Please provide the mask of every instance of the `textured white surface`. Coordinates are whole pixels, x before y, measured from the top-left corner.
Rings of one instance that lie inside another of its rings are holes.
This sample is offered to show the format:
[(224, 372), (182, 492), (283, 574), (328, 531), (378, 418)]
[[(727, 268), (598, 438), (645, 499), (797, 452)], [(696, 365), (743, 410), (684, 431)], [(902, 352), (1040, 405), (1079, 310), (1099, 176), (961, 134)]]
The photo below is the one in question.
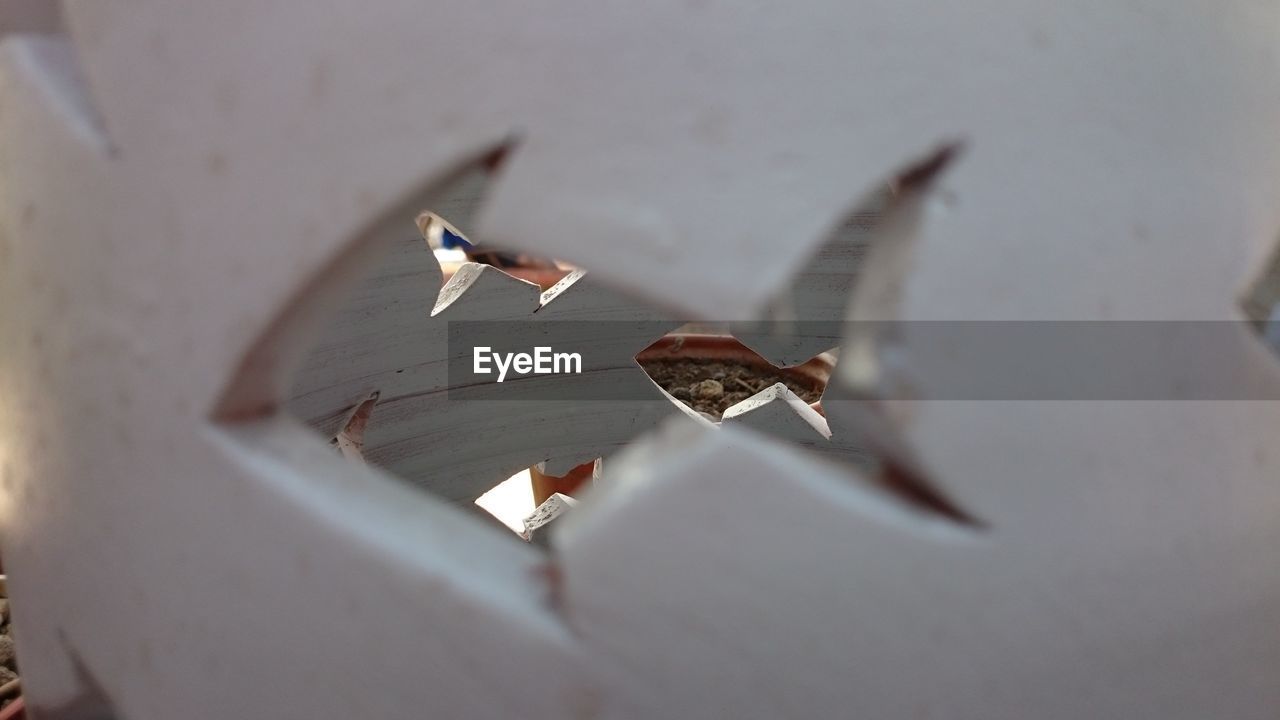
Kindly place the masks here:
[[(1131, 453), (1123, 463), (1046, 486), (1079, 466), (1079, 448), (1097, 446), (1097, 430), (1080, 424), (1074, 408), (1024, 405), (1014, 412), (1022, 429), (967, 463), (1023, 481), (1015, 499), (980, 506), (994, 513), (990, 532), (964, 531), (889, 502), (871, 487), (760, 436), (732, 428), (691, 438), (685, 429), (634, 447), (608, 466), (611, 481), (570, 516), (556, 543), (564, 564), (570, 621), (582, 642), (593, 649), (630, 717), (659, 717), (679, 706), (682, 717), (830, 717), (851, 715), (987, 718), (1172, 717), (1270, 717), (1278, 704), (1275, 589), (1280, 577), (1268, 560), (1280, 535), (1264, 513), (1237, 503), (1274, 502), (1274, 490), (1237, 484), (1224, 498), (1211, 483), (1169, 482), (1177, 467), (1169, 457)], [(1209, 409), (1169, 403), (1151, 432), (1164, 433), (1202, 455), (1222, 439), (1194, 429), (1206, 411), (1236, 430), (1249, 413), (1237, 405)], [(1093, 422), (1135, 422), (1145, 414), (1134, 406), (1096, 409)], [(1008, 410), (967, 408), (948, 419), (1005, 423)], [(1029, 475), (1033, 463), (1017, 447), (1052, 459)], [(1061, 449), (1039, 433), (1046, 428), (1058, 432)], [(655, 663), (656, 635), (669, 661)], [(1142, 486), (1168, 492), (1141, 496)], [(1256, 599), (1235, 606), (1227, 597)]]
[[(505, 3), (395, 1), (299, 10), (289, 2), (208, 4), (201, 7), (72, 0), (67, 14), (108, 130), (120, 149), (165, 165), (170, 194), (209, 193), (208, 201), (184, 209), (185, 226), (274, 239), (288, 258), (286, 237), (304, 235), (319, 248), (339, 241), (345, 216), (461, 150), (517, 135), (521, 141), (483, 219), (485, 235), (571, 261), (713, 319), (725, 319), (777, 292), (849, 207), (922, 149), (958, 136), (973, 142), (973, 155), (951, 181), (954, 204), (927, 272), (932, 295), (920, 306), (941, 317), (1092, 315), (1105, 303), (1116, 317), (1220, 317), (1211, 284), (1239, 281), (1249, 258), (1225, 254), (1201, 259), (1203, 283), (1191, 290), (1177, 278), (1176, 254), (1151, 257), (1168, 237), (1243, 245), (1256, 255), (1277, 224), (1272, 202), (1280, 154), (1264, 141), (1277, 115), (1273, 6), (1248, 0), (1223, 3), (1018, 3), (990, 0), (940, 8), (922, 1), (807, 2), (779, 12), (765, 4), (652, 2), (637, 6), (511, 6)], [(1000, 282), (984, 281), (960, 259), (977, 256), (1004, 264)], [(1098, 296), (1090, 288), (1122, 282), (1130, 266), (1145, 266), (1147, 281)], [(272, 212), (231, 212), (270, 187)], [(1053, 263), (1028, 249), (1041, 243), (1058, 248)], [(964, 301), (958, 289), (989, 284), (983, 296)], [(738, 249), (725, 260), (719, 241)]]

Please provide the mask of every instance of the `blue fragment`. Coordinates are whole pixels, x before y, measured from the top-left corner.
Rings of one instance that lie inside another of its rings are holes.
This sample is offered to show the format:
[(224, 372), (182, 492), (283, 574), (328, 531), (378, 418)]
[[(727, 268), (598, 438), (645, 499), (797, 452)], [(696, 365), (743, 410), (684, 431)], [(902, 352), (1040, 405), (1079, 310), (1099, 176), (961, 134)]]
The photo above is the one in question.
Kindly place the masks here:
[(452, 249), (459, 248), (464, 250), (464, 251), (473, 247), (465, 238), (452, 232), (446, 228), (442, 228), (441, 246), (446, 249)]

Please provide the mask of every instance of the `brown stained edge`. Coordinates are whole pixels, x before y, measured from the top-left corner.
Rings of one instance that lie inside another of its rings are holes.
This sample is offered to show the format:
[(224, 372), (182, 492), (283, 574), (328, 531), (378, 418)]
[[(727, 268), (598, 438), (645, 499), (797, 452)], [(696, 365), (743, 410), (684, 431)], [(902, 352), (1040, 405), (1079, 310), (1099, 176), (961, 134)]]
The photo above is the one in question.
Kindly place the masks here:
[[(849, 389), (854, 395), (841, 400), (867, 403), (864, 426), (856, 429), (863, 434), (868, 446), (879, 467), (877, 479), (886, 489), (901, 500), (930, 513), (975, 530), (986, 530), (988, 525), (942, 492), (910, 448), (909, 443), (886, 410), (881, 398), (864, 390)], [(929, 190), (966, 148), (963, 140), (947, 141), (896, 176), (889, 184), (893, 204), (898, 206), (918, 199)], [(832, 383), (840, 383), (839, 377), (832, 377)]]
[(969, 513), (936, 488), (924, 474), (913, 470), (910, 466), (889, 461), (882, 462), (878, 481), (889, 491), (905, 502), (975, 530), (987, 530), (989, 527), (986, 522)]
[(515, 142), (507, 139), (470, 156), (442, 175), (436, 175), (416, 185), (378, 213), (317, 273), (307, 280), (253, 343), (237, 366), (211, 414), (214, 421), (221, 423), (243, 423), (265, 418), (279, 412), (289, 375), (306, 350), (308, 340), (323, 321), (327, 312), (332, 311), (381, 256), (378, 246), (389, 231), (393, 233), (414, 227), (419, 213), (431, 204), (431, 198), (478, 164), (489, 162), (495, 151), (510, 152)]
[(30, 703), (28, 715), (41, 720), (112, 720), (119, 717), (106, 690), (89, 669), (81, 656), (70, 644), (64, 631), (59, 630), (59, 635), (68, 655), (79, 689), (75, 695), (55, 705), (34, 702)]
[(874, 461), (872, 480), (896, 499), (923, 512), (939, 517), (971, 530), (988, 530), (989, 524), (952, 499), (933, 479), (932, 474), (919, 459), (907, 439), (894, 422), (880, 400), (858, 393), (838, 398), (841, 403), (856, 403), (862, 409), (845, 415), (851, 426), (842, 428), (842, 432), (853, 432)]
[(928, 190), (936, 179), (941, 175), (942, 171), (952, 164), (965, 148), (965, 143), (962, 139), (945, 142), (923, 159), (910, 166), (890, 182), (891, 189), (896, 195), (913, 194)]
[(1239, 299), (1238, 303), (1250, 325), (1259, 333), (1265, 332), (1267, 324), (1271, 319), (1274, 308), (1280, 304), (1280, 240), (1265, 258), (1261, 269), (1248, 284)]
[(243, 423), (265, 418), (276, 413), (282, 402), (285, 369), (300, 351), (298, 347), (314, 330), (333, 301), (330, 295), (339, 295), (362, 274), (370, 262), (367, 238), (362, 234), (357, 242), (347, 246), (318, 273), (305, 283), (257, 339), (240, 362), (229, 385), (214, 408), (213, 419), (223, 423)]

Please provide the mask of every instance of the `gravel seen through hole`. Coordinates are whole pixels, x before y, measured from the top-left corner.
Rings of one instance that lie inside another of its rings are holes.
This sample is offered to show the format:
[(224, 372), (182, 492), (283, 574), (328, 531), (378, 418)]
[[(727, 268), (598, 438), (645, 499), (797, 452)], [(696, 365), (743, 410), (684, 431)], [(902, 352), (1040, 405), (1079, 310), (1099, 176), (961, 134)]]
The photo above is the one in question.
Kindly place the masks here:
[(822, 387), (814, 387), (811, 381), (788, 374), (785, 370), (767, 369), (744, 364), (714, 360), (684, 359), (640, 360), (644, 370), (656, 383), (682, 403), (718, 421), (726, 409), (779, 382), (784, 383), (790, 390), (807, 403), (818, 402), (822, 393)]

